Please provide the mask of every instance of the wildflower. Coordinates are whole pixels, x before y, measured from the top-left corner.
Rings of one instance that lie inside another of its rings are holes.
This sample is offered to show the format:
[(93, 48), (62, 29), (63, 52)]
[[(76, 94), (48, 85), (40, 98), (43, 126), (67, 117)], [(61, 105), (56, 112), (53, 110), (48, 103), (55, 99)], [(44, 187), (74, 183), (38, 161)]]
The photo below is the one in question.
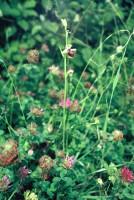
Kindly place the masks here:
[(6, 175), (1, 179), (0, 180), (0, 190), (1, 192), (6, 190), (12, 186), (9, 186), (9, 185), (11, 182)]
[(48, 173), (41, 172), (43, 173), (39, 176), (44, 180), (48, 180), (50, 176)]
[(78, 100), (75, 100), (74, 104), (73, 102), (70, 108), (70, 112), (78, 112), (78, 114), (81, 110), (81, 106), (79, 104)]
[(45, 86), (44, 82), (42, 80), (40, 83), (39, 81), (39, 86), (40, 88), (44, 88)]
[(29, 190), (28, 190), (24, 192), (24, 199), (27, 200), (38, 200), (38, 196), (33, 192), (32, 192)]
[(75, 55), (76, 49), (71, 49), (73, 48), (69, 49), (67, 55), (69, 58), (73, 58)]
[(25, 93), (21, 91), (15, 91), (14, 96), (18, 98), (22, 96), (24, 96)]
[(117, 53), (121, 53), (123, 50), (123, 46), (118, 46), (116, 49)]
[(67, 71), (68, 76), (72, 77), (71, 76), (73, 75), (74, 71), (72, 68), (68, 68), (70, 69)]
[(37, 124), (32, 122), (32, 123), (27, 126), (28, 132), (33, 135), (36, 135), (38, 126), (37, 125)]
[(30, 107), (30, 112), (38, 117), (43, 114), (43, 109), (40, 109), (33, 107), (31, 109)]
[(91, 90), (92, 92), (97, 90), (96, 89), (94, 86), (93, 86), (91, 86)]
[(24, 76), (20, 79), (23, 81), (28, 81), (29, 77), (28, 79), (28, 76)]
[(18, 175), (23, 179), (25, 179), (28, 175), (30, 172), (26, 167), (25, 165), (24, 167), (20, 167), (18, 171)]
[(53, 160), (51, 159), (52, 158), (46, 155), (42, 157), (39, 159), (39, 166), (41, 169), (42, 170), (41, 175), (40, 175), (42, 179), (47, 180), (49, 177), (49, 172), (52, 167), (53, 163)]
[(47, 127), (48, 132), (51, 133), (53, 130), (53, 125), (52, 124), (48, 124)]
[(67, 169), (72, 169), (73, 165), (75, 162), (74, 155), (70, 157), (67, 155), (63, 163), (63, 167)]
[(49, 97), (53, 99), (57, 97), (57, 91), (53, 89), (51, 90), (49, 90), (48, 94), (48, 98)]
[(26, 96), (36, 96), (34, 95), (36, 94), (31, 91), (27, 91), (26, 94)]
[(50, 74), (55, 75), (59, 75), (60, 72), (59, 67), (58, 67), (54, 65), (53, 65), (49, 67), (48, 67)]
[(64, 98), (64, 90), (60, 90), (57, 94), (58, 99), (61, 100)]
[(19, 52), (22, 56), (23, 55), (26, 53), (26, 48), (22, 47), (20, 47)]
[(67, 28), (67, 23), (66, 19), (61, 19), (61, 21), (64, 27)]
[(52, 167), (53, 163), (53, 160), (51, 159), (52, 158), (46, 155), (42, 157), (39, 159), (39, 167), (43, 169), (48, 172)]
[(98, 184), (102, 186), (104, 184), (101, 178), (98, 178), (97, 180)]
[(13, 66), (9, 66), (7, 70), (9, 73), (15, 72), (16, 70), (17, 69)]
[(110, 58), (112, 62), (115, 58), (115, 54), (112, 54), (110, 57)]
[(56, 153), (56, 155), (57, 157), (64, 158), (64, 151), (60, 150)]
[(28, 155), (33, 155), (34, 152), (33, 149), (29, 149), (28, 151)]
[[(70, 108), (72, 106), (72, 102), (68, 97), (66, 100), (66, 108)], [(59, 106), (63, 108), (64, 108), (64, 100), (62, 100), (59, 102)]]
[(43, 44), (41, 48), (44, 52), (49, 52), (49, 48), (48, 45), (44, 44)]
[(50, 108), (54, 110), (58, 110), (58, 104), (53, 104)]
[(102, 144), (100, 142), (97, 146), (98, 149), (102, 149)]
[(27, 59), (29, 63), (38, 63), (39, 61), (39, 54), (38, 50), (30, 50), (28, 53)]
[(123, 139), (123, 135), (122, 131), (118, 130), (116, 130), (112, 132), (112, 134), (114, 138), (114, 140), (119, 141)]
[(16, 140), (9, 139), (10, 140), (6, 140), (8, 141), (4, 142), (2, 146), (0, 146), (0, 166), (7, 166), (13, 164), (15, 164), (17, 161), (18, 153), (17, 146), (18, 144)]
[(69, 43), (63, 51), (62, 50), (62, 55), (65, 56), (66, 54), (69, 58), (73, 58), (75, 55), (76, 49), (72, 48), (72, 45), (70, 44)]
[(90, 88), (91, 86), (91, 82), (86, 82), (85, 84), (85, 88)]
[(133, 182), (134, 176), (133, 177), (133, 172), (130, 170), (125, 167), (127, 166), (124, 166), (120, 171), (121, 175), (120, 176), (122, 179), (123, 184), (125, 182), (129, 183)]
[(83, 72), (82, 74), (82, 78), (85, 79), (89, 78), (88, 77), (88, 73), (87, 72)]

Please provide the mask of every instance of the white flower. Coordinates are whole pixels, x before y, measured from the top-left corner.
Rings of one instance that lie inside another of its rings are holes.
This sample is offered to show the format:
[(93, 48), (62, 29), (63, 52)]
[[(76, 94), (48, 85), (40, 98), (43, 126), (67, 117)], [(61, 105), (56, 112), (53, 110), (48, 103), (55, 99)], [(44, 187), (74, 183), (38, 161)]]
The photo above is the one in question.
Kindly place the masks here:
[(97, 181), (99, 184), (99, 185), (103, 185), (103, 182), (101, 178), (98, 178)]
[(67, 23), (66, 19), (61, 19), (61, 21), (64, 27), (67, 28)]
[(116, 49), (117, 53), (121, 53), (123, 49), (123, 46), (118, 46)]

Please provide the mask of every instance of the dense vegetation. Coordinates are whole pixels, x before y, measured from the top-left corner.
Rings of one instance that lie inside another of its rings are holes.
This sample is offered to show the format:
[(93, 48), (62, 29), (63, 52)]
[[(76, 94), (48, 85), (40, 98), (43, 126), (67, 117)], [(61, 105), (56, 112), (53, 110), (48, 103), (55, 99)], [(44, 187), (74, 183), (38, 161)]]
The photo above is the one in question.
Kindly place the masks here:
[(85, 200), (90, 199), (103, 200), (134, 199), (133, 171), (134, 167), (134, 143), (133, 139), (134, 133), (134, 57), (133, 49), (134, 43), (134, 4), (132, 0), (94, 0), (23, 0), (1, 0), (0, 5), (0, 86), (1, 90), (0, 97), (0, 199), (5, 200), (17, 199), (34, 200), (64, 199)]

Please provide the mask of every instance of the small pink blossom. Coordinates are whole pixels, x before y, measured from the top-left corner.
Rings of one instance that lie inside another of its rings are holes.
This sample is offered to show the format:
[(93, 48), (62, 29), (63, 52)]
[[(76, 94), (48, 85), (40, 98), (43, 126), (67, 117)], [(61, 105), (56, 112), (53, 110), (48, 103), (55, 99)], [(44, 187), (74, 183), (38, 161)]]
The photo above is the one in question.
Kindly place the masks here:
[[(66, 108), (70, 108), (72, 106), (72, 102), (68, 97), (66, 100)], [(64, 100), (62, 100), (59, 102), (59, 106), (63, 108), (64, 106)]]
[(129, 183), (133, 182), (134, 176), (133, 177), (133, 172), (130, 170), (125, 167), (127, 166), (125, 166), (120, 170), (121, 176), (119, 177), (121, 177), (123, 181), (122, 180), (123, 184), (125, 182)]
[(44, 44), (43, 44), (41, 48), (44, 52), (48, 52), (49, 50), (49, 49), (48, 45)]
[(31, 149), (28, 150), (28, 155), (33, 155), (34, 151)]
[(23, 179), (25, 179), (28, 175), (30, 172), (26, 167), (25, 165), (24, 167), (20, 167), (18, 171), (18, 175)]
[(61, 74), (60, 73), (59, 67), (58, 67), (54, 65), (53, 65), (49, 67), (48, 67), (50, 74), (57, 75)]
[(97, 89), (93, 86), (91, 86), (91, 91), (95, 91)]
[(0, 191), (4, 191), (11, 187), (10, 183), (11, 185), (11, 182), (6, 175), (1, 179), (0, 180)]
[(2, 178), (2, 181), (6, 183), (8, 186), (11, 182), (6, 175)]
[(75, 162), (74, 155), (70, 157), (67, 155), (63, 163), (63, 167), (67, 169), (72, 169), (73, 165)]

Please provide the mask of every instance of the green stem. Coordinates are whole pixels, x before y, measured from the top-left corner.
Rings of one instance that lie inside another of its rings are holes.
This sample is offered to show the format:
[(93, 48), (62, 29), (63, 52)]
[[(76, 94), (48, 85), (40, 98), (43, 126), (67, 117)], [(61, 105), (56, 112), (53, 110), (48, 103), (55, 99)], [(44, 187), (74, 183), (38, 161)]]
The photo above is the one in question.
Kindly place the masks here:
[[(65, 151), (65, 147), (66, 141), (64, 140), (66, 140), (65, 136), (66, 132), (66, 105), (67, 91), (67, 58), (65, 54), (64, 57), (64, 100), (63, 115), (63, 151)], [(67, 43), (68, 35), (67, 29), (65, 27), (65, 49), (67, 47)]]
[(9, 200), (11, 200), (14, 195), (18, 190), (18, 187), (16, 187), (16, 188), (8, 199)]
[[(21, 111), (24, 119), (25, 125), (27, 127), (26, 119), (23, 111), (22, 104), (21, 104), (19, 96), (17, 95), (17, 99), (18, 97), (18, 102), (20, 106)], [(14, 89), (16, 93), (17, 94), (17, 89), (16, 88), (14, 84), (13, 79), (9, 73), (8, 73), (10, 80)], [(7, 68), (3, 60), (0, 59), (0, 60), (4, 65), (5, 69), (6, 67), (7, 72), (8, 72)]]

